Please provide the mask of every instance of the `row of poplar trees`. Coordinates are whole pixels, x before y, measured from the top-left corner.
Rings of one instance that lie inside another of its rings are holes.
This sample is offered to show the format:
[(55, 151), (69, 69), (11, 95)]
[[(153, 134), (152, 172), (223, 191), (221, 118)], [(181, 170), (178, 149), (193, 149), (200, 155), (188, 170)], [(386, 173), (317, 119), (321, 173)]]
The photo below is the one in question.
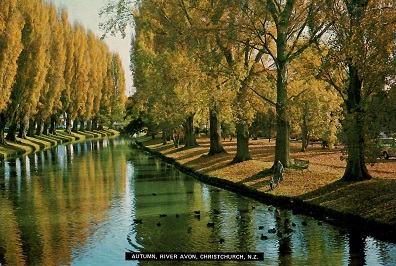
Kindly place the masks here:
[[(291, 128), (299, 109), (302, 131), (306, 130), (310, 117), (325, 128), (331, 128), (338, 123), (346, 146), (347, 164), (342, 179), (346, 181), (366, 180), (371, 178), (366, 166), (371, 144), (381, 130), (394, 130), (395, 97), (396, 13), (396, 1), (392, 0), (204, 0), (146, 0), (136, 1), (120, 0), (115, 4), (109, 4), (103, 12), (112, 15), (104, 26), (107, 31), (123, 31), (128, 23), (132, 23), (136, 32), (133, 47), (133, 60), (134, 82), (137, 90), (132, 99), (130, 113), (151, 125), (161, 125), (165, 133), (167, 125), (175, 130), (183, 122), (187, 148), (197, 145), (193, 131), (194, 119), (206, 114), (210, 121), (210, 155), (224, 151), (221, 141), (221, 127), (228, 118), (234, 122), (237, 138), (237, 152), (233, 161), (238, 162), (251, 159), (249, 148), (250, 128), (257, 109), (274, 109), (276, 136), (275, 160), (280, 160), (285, 167), (291, 166), (289, 142)], [(320, 97), (322, 111), (306, 112)]]
[[(77, 131), (77, 126), (80, 122), (80, 130), (91, 130), (96, 129), (106, 123), (110, 125), (121, 119), (125, 108), (125, 80), (124, 73), (119, 55), (111, 52), (105, 43), (95, 36), (93, 32), (84, 28), (80, 23), (70, 24), (66, 10), (57, 10), (55, 5), (39, 0), (0, 0), (0, 143), (4, 144), (6, 140), (15, 141), (17, 135), (20, 137), (33, 136), (37, 134), (56, 134), (56, 130), (60, 117), (65, 118), (67, 129)], [(9, 130), (5, 136), (5, 127)]]

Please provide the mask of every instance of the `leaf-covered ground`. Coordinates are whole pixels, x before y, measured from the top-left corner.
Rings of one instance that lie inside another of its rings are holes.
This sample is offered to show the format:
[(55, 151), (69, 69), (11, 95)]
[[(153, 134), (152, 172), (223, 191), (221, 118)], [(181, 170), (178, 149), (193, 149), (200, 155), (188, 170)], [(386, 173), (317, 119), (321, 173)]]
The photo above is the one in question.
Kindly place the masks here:
[(198, 139), (199, 147), (185, 150), (181, 148), (177, 149), (170, 143), (163, 145), (159, 139), (151, 140), (144, 143), (149, 148), (160, 152), (165, 156), (174, 158), (179, 162), (208, 175), (244, 184), (259, 191), (287, 197), (296, 197), (308, 202), (342, 212), (358, 215), (365, 218), (389, 224), (396, 225), (396, 159), (385, 160), (380, 158), (374, 165), (366, 165), (373, 179), (361, 182), (346, 183), (340, 181), (346, 165), (345, 160), (341, 160), (345, 155), (341, 147), (337, 147), (333, 150), (323, 149), (319, 143), (309, 146), (306, 152), (301, 152), (301, 142), (291, 142), (291, 159), (309, 160), (309, 169), (301, 169), (289, 168), (285, 170), (284, 179), (279, 188), (269, 191), (270, 168), (274, 160), (275, 141), (270, 142), (266, 139), (250, 140), (250, 149), (252, 160), (236, 164), (230, 164), (236, 152), (236, 141), (224, 140), (223, 145), (228, 153), (207, 156), (209, 149), (209, 138), (202, 137)]

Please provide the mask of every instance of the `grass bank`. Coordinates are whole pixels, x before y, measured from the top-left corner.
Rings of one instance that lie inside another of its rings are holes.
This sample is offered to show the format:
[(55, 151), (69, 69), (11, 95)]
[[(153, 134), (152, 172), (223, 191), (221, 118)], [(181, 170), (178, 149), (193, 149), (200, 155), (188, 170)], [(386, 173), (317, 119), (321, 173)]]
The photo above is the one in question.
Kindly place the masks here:
[(64, 132), (64, 130), (58, 130), (56, 135), (45, 135), (33, 137), (28, 137), (25, 139), (21, 138), (17, 138), (17, 142), (8, 142), (4, 145), (0, 145), (0, 162), (7, 159), (35, 152), (41, 150), (45, 150), (60, 144), (71, 142), (81, 141), (92, 138), (98, 138), (102, 137), (116, 135), (120, 133), (114, 130), (108, 129), (104, 130), (80, 132), (76, 133), (72, 132), (71, 134)]
[(270, 169), (274, 160), (275, 142), (262, 139), (249, 141), (252, 160), (236, 164), (229, 164), (236, 153), (236, 141), (224, 140), (223, 145), (227, 153), (208, 156), (209, 146), (209, 139), (205, 137), (198, 138), (199, 146), (191, 149), (175, 148), (170, 142), (164, 146), (161, 139), (145, 138), (137, 139), (137, 143), (143, 148), (169, 162), (174, 164), (183, 171), (188, 173), (205, 182), (250, 196), (266, 203), (289, 208), (294, 211), (310, 215), (328, 222), (347, 227), (352, 230), (357, 229), (386, 241), (396, 242), (396, 159), (387, 160), (379, 159), (374, 165), (368, 165), (368, 169), (373, 179), (361, 182), (352, 182), (348, 183), (340, 181), (345, 169), (346, 162), (340, 159), (344, 157), (342, 146), (332, 150), (324, 149), (318, 144), (309, 146), (307, 152), (301, 152), (301, 142), (291, 142), (291, 158), (310, 162), (308, 169), (290, 168), (285, 170), (284, 179), (279, 188), (272, 191), (269, 188), (269, 181), (272, 173)]

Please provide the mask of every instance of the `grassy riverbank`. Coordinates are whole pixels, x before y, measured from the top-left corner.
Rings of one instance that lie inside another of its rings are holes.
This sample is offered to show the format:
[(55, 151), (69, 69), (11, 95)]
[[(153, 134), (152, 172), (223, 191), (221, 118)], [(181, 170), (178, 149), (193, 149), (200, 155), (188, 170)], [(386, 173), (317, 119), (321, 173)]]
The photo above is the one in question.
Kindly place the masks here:
[(44, 150), (55, 146), (64, 143), (71, 142), (80, 141), (92, 138), (97, 138), (119, 134), (119, 132), (114, 130), (109, 129), (107, 130), (103, 130), (80, 132), (76, 133), (72, 132), (71, 134), (64, 132), (64, 130), (58, 130), (56, 135), (45, 135), (33, 137), (27, 137), (26, 139), (18, 138), (16, 143), (7, 141), (7, 144), (3, 145), (0, 144), (0, 161), (25, 154), (28, 154), (40, 150)]
[(273, 191), (269, 190), (270, 168), (274, 160), (275, 142), (261, 139), (250, 141), (250, 149), (253, 159), (249, 161), (236, 164), (229, 164), (236, 152), (236, 141), (223, 141), (227, 153), (207, 156), (209, 149), (209, 138), (198, 138), (199, 147), (185, 150), (181, 148), (177, 149), (170, 143), (163, 145), (161, 139), (140, 138), (139, 142), (151, 151), (167, 158), (186, 169), (191, 169), (196, 176), (202, 177), (204, 181), (240, 191), (272, 204), (278, 204), (336, 223), (351, 227), (359, 226), (370, 233), (389, 240), (396, 239), (396, 160), (392, 159), (388, 160), (380, 159), (373, 165), (368, 165), (369, 172), (374, 178), (368, 181), (348, 183), (339, 181), (343, 174), (346, 162), (340, 159), (345, 155), (340, 147), (333, 150), (324, 149), (318, 144), (309, 147), (306, 152), (300, 152), (301, 142), (291, 142), (291, 158), (310, 161), (308, 169), (288, 168), (285, 172), (281, 186)]

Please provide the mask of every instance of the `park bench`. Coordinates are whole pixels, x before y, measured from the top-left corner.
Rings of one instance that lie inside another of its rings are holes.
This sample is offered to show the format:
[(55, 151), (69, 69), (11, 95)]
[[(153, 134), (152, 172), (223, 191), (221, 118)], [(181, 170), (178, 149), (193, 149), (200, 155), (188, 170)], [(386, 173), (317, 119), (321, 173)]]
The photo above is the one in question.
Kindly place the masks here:
[(295, 159), (294, 160), (294, 167), (302, 169), (307, 169), (309, 166), (309, 160)]

